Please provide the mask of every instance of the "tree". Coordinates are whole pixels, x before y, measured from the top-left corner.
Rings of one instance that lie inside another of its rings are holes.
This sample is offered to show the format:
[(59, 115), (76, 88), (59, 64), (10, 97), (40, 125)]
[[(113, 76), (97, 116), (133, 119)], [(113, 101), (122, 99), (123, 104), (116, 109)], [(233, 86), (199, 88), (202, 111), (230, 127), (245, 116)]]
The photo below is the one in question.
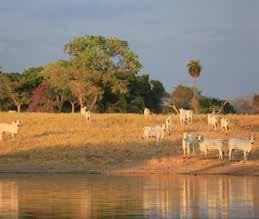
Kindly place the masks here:
[(253, 105), (254, 105), (256, 109), (256, 113), (259, 113), (259, 94), (255, 94), (253, 98)]
[(253, 114), (256, 112), (256, 108), (254, 104), (253, 103), (253, 99), (250, 97), (245, 97), (243, 98), (236, 98), (233, 102), (235, 109), (238, 113), (242, 113)]
[(1, 86), (1, 92), (4, 92), (13, 102), (16, 106), (18, 112), (20, 112), (23, 104), (28, 104), (30, 100), (30, 96), (28, 90), (27, 84), (26, 81), (21, 74), (17, 73), (2, 73), (0, 78)]
[(52, 96), (54, 96), (59, 112), (61, 112), (62, 111), (62, 107), (66, 99), (66, 95), (69, 93), (69, 77), (68, 68), (69, 64), (67, 61), (63, 60), (58, 60), (56, 61), (48, 64), (44, 66), (42, 71), (41, 73), (47, 83), (48, 83)]
[(50, 98), (50, 90), (47, 83), (41, 83), (32, 93), (32, 99), (29, 105), (28, 110), (30, 112), (54, 112), (55, 110), (55, 105), (54, 101)]
[(133, 112), (138, 113), (143, 112), (144, 108), (147, 107), (151, 109), (151, 86), (149, 78), (149, 75), (145, 74), (144, 75), (138, 76), (133, 75), (129, 78), (128, 91), (126, 95), (127, 103), (128, 103), (127, 110), (129, 112)]
[(39, 66), (41, 67), (32, 67), (28, 68), (23, 71), (22, 76), (26, 82), (27, 86), (27, 87), (31, 92), (42, 83), (43, 79), (43, 78), (41, 74), (42, 69), (43, 71), (43, 67)]
[(196, 114), (198, 111), (198, 103), (197, 98), (196, 85), (197, 79), (200, 75), (201, 70), (202, 72), (202, 67), (199, 61), (200, 60), (190, 60), (187, 65), (188, 69), (188, 71), (190, 75), (193, 79), (193, 107)]
[(85, 98), (87, 100), (90, 111), (94, 106), (99, 97), (103, 94), (102, 91), (107, 87), (111, 87), (112, 92), (119, 96), (120, 93), (127, 93), (127, 81), (123, 75), (132, 74), (137, 74), (142, 66), (138, 59), (138, 57), (134, 52), (130, 50), (126, 41), (123, 41), (116, 38), (106, 38), (102, 36), (98, 36), (84, 35), (73, 39), (65, 45), (64, 50), (71, 56), (70, 60), (72, 69), (71, 73), (73, 93), (77, 96), (81, 107), (84, 105)]
[[(178, 109), (182, 107), (186, 109), (189, 109), (190, 107), (190, 103), (193, 98), (193, 89), (190, 87), (189, 87), (182, 85), (177, 85), (173, 91), (172, 90), (171, 96), (173, 100), (174, 105), (175, 105)], [(200, 92), (198, 92), (199, 94), (200, 96)]]
[(201, 113), (212, 113), (215, 109), (216, 113), (222, 113), (226, 114), (230, 113), (234, 113), (236, 112), (233, 105), (228, 101), (224, 100), (222, 100), (215, 98), (205, 96), (201, 96), (199, 100), (200, 110)]
[(151, 80), (151, 95), (149, 96), (153, 97), (151, 99), (151, 108), (154, 112), (159, 113), (162, 111), (162, 98), (164, 97), (165, 91), (163, 84), (160, 81), (156, 80)]

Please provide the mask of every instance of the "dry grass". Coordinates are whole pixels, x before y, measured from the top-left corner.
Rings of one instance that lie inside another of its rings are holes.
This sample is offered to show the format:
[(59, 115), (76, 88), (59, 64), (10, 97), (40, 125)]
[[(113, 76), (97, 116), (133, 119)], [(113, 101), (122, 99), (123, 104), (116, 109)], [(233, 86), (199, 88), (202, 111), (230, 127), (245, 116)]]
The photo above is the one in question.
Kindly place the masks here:
[[(15, 141), (12, 141), (10, 135), (5, 135), (3, 140), (0, 144), (0, 172), (4, 167), (7, 171), (28, 172), (32, 171), (45, 172), (51, 169), (58, 172), (74, 171), (85, 172), (102, 172), (120, 168), (126, 166), (133, 166), (143, 161), (158, 157), (173, 156), (181, 154), (181, 138), (183, 130), (212, 137), (220, 137), (227, 138), (231, 136), (248, 136), (252, 133), (259, 138), (259, 116), (247, 116), (231, 115), (227, 116), (231, 122), (231, 131), (227, 134), (219, 131), (215, 132), (209, 131), (207, 125), (206, 116), (202, 115), (196, 116), (192, 126), (180, 127), (178, 117), (175, 116), (173, 120), (173, 135), (166, 137), (161, 146), (156, 147), (153, 140), (148, 147), (144, 145), (141, 138), (142, 128), (146, 125), (154, 125), (161, 124), (166, 120), (166, 115), (153, 115), (145, 120), (143, 115), (129, 114), (93, 114), (93, 119), (90, 125), (80, 114), (58, 114), (36, 113), (0, 113), (0, 122), (11, 122), (18, 119), (22, 121), (22, 125)], [(252, 159), (256, 160), (259, 159), (259, 153), (254, 149)]]

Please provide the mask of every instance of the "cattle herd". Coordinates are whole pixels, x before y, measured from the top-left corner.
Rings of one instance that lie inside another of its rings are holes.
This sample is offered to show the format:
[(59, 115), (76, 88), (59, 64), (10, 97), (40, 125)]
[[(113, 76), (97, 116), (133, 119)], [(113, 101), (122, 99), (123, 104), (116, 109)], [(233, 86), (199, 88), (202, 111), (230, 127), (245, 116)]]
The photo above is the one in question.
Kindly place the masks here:
[[(249, 152), (251, 152), (252, 148), (255, 143), (255, 139), (253, 135), (248, 138), (240, 138), (220, 139), (211, 139), (201, 135), (195, 136), (191, 133), (184, 132), (183, 135), (182, 142), (183, 156), (186, 157), (186, 156), (191, 157), (191, 148), (193, 156), (195, 154), (194, 147), (196, 141), (198, 143), (200, 152), (204, 154), (206, 159), (208, 151), (213, 150), (218, 150), (218, 159), (223, 159), (224, 152), (223, 148), (225, 144), (223, 143), (227, 141), (228, 149), (228, 154), (230, 161), (233, 157), (232, 151), (239, 150), (243, 151), (244, 155), (244, 160), (247, 160), (247, 156)], [(165, 119), (165, 124), (159, 125), (152, 127), (147, 126), (143, 128), (143, 133), (142, 138), (144, 139), (144, 143), (148, 146), (149, 138), (153, 136), (156, 140), (157, 147), (161, 141), (164, 137), (165, 133), (172, 135), (173, 119), (173, 115), (171, 114)], [(220, 116), (214, 112), (207, 115), (208, 125), (211, 130), (216, 130), (220, 128), (223, 132), (228, 132), (230, 127), (229, 124), (229, 120), (225, 118), (220, 118)], [(20, 121), (18, 120), (11, 123), (0, 123), (0, 139), (1, 141), (4, 133), (11, 133), (13, 140), (18, 131), (20, 125)], [(180, 125), (191, 125), (193, 121), (193, 110), (186, 110), (181, 108), (179, 111)], [(81, 115), (85, 117), (88, 123), (92, 122), (91, 121), (91, 112), (84, 106), (81, 110)], [(150, 110), (146, 108), (144, 110), (144, 117), (148, 118), (150, 114)]]
[[(195, 136), (191, 133), (184, 132), (183, 135), (182, 142), (183, 156), (186, 157), (186, 156), (190, 157), (191, 151), (192, 148), (192, 155), (194, 155), (194, 147), (196, 141), (199, 146), (200, 153), (203, 153), (205, 158), (207, 158), (208, 151), (213, 150), (218, 150), (218, 159), (223, 159), (224, 151), (224, 147), (225, 143), (227, 144), (229, 160), (232, 160), (233, 156), (233, 150), (239, 150), (243, 151), (244, 155), (244, 160), (247, 160), (247, 156), (249, 152), (251, 152), (252, 148), (255, 143), (255, 139), (253, 135), (248, 138), (240, 138), (220, 139), (212, 139), (201, 135)], [(149, 127), (147, 126), (143, 128), (143, 138), (146, 145), (148, 145), (148, 141), (149, 137), (155, 137), (156, 141), (156, 145), (158, 146), (160, 142), (164, 137), (164, 133), (167, 132), (170, 136), (172, 132), (172, 114), (166, 118), (165, 123), (161, 126)], [(220, 118), (220, 116), (214, 112), (207, 115), (209, 129), (214, 131), (220, 129), (225, 132), (228, 132), (230, 128), (229, 120), (225, 118)], [(180, 125), (191, 125), (193, 121), (193, 110), (186, 110), (181, 108), (179, 111)], [(151, 112), (145, 107), (144, 113), (145, 119)]]

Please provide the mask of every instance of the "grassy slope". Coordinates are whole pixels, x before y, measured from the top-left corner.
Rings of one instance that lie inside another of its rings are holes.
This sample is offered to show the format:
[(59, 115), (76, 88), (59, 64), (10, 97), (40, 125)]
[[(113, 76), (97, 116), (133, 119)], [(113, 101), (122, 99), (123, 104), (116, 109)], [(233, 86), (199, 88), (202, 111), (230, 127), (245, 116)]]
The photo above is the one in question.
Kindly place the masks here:
[[(206, 116), (196, 116), (192, 126), (183, 128), (179, 126), (178, 118), (174, 116), (174, 134), (171, 136), (166, 136), (160, 147), (156, 147), (153, 141), (148, 147), (143, 144), (141, 137), (142, 128), (146, 125), (154, 125), (163, 123), (166, 117), (161, 115), (154, 115), (145, 120), (143, 115), (127, 114), (94, 114), (92, 124), (87, 124), (85, 119), (80, 114), (54, 114), (32, 113), (0, 113), (0, 122), (11, 122), (17, 119), (21, 120), (22, 125), (15, 141), (12, 141), (10, 135), (5, 135), (3, 140), (0, 144), (0, 172), (84, 172), (88, 173), (95, 172), (107, 172), (114, 171), (128, 173), (151, 172), (186, 172), (191, 173), (210, 172), (222, 172), (234, 165), (249, 165), (257, 168), (259, 155), (256, 150), (253, 151), (252, 160), (246, 163), (240, 162), (217, 161), (214, 153), (210, 159), (205, 161), (199, 155), (194, 158), (187, 160), (181, 159), (181, 136), (183, 131), (187, 131), (212, 137), (247, 136), (252, 133), (258, 136), (259, 130), (259, 116), (228, 116), (232, 124), (231, 130), (229, 134), (225, 134), (221, 132), (210, 132), (206, 126)], [(226, 172), (234, 173), (232, 169)], [(241, 154), (236, 158), (241, 159)], [(246, 169), (241, 172), (246, 173)]]

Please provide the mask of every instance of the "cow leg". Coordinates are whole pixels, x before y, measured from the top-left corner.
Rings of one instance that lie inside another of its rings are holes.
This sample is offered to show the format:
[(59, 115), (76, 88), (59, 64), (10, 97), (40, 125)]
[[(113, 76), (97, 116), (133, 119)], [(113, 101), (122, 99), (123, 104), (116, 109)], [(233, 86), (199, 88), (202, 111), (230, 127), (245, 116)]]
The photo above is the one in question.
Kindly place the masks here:
[(156, 141), (156, 145), (159, 146), (160, 137), (157, 137)]
[(245, 150), (244, 151), (244, 160), (247, 160), (247, 154)]
[(232, 160), (232, 149), (229, 149), (229, 160)]
[(219, 159), (221, 160), (222, 159), (223, 161), (223, 157), (222, 150), (219, 150)]
[(207, 157), (207, 149), (204, 150), (205, 160)]

